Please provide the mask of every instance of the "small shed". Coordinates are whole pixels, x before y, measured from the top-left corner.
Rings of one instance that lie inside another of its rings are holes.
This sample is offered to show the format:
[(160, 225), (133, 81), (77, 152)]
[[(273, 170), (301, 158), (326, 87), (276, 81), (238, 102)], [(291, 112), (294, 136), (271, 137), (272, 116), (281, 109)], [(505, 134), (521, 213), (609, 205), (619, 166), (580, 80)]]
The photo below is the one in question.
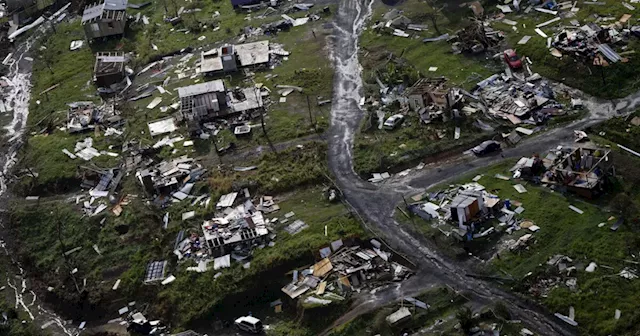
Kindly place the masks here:
[(459, 226), (461, 226), (473, 218), (480, 212), (486, 209), (484, 202), (482, 191), (464, 190), (459, 193), (453, 200), (450, 205), (451, 219), (458, 222)]
[(226, 106), (225, 88), (223, 80), (215, 80), (179, 88), (178, 91), (181, 105), (180, 112), (183, 118), (187, 120), (199, 120), (211, 116), (219, 116), (223, 114), (223, 110)]
[(107, 87), (120, 82), (125, 78), (125, 57), (123, 52), (100, 52), (96, 54), (96, 61), (94, 67), (94, 75), (93, 80), (97, 87)]
[(102, 2), (86, 6), (83, 12), (81, 21), (85, 31), (85, 34), (88, 40), (103, 37), (123, 34), (125, 29), (127, 17), (126, 16), (126, 11), (128, 0), (105, 0)]

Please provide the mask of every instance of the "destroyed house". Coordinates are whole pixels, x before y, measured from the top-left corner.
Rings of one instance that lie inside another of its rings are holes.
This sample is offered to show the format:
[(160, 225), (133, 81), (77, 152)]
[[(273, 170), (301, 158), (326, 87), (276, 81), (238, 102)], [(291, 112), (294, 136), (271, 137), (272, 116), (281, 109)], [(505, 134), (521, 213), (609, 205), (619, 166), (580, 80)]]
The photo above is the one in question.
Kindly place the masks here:
[(555, 183), (563, 185), (570, 191), (582, 196), (591, 198), (601, 193), (604, 189), (605, 181), (605, 177), (612, 165), (612, 163), (609, 157), (610, 151), (606, 150), (585, 148), (580, 147), (574, 150), (563, 159), (550, 171), (546, 174), (542, 181)]
[(412, 110), (417, 111), (430, 105), (434, 105), (439, 108), (444, 109), (449, 108), (448, 101), (448, 97), (449, 89), (447, 85), (447, 79), (443, 77), (430, 79), (431, 78), (426, 78), (420, 79), (417, 83), (406, 91), (405, 96), (408, 100), (408, 104)]
[(148, 194), (167, 195), (176, 190), (180, 189), (191, 181), (197, 179), (207, 171), (198, 164), (193, 159), (186, 156), (182, 156), (169, 161), (163, 161), (152, 167), (136, 171), (136, 176)]
[(227, 113), (226, 108), (226, 102), (224, 82), (221, 80), (215, 80), (209, 82), (201, 83), (184, 87), (178, 88), (178, 92), (180, 100), (180, 113), (183, 118), (190, 121), (204, 119), (212, 117), (220, 116)]
[(96, 121), (97, 115), (96, 109), (93, 102), (75, 102), (68, 104), (69, 108), (67, 118), (67, 131), (70, 133), (80, 132), (89, 129), (94, 128), (93, 123)]
[(254, 67), (264, 65), (268, 63), (270, 58), (269, 40), (255, 42), (235, 45), (230, 45), (217, 48), (202, 53), (201, 60), (201, 72), (206, 75), (213, 75), (237, 71), (238, 68), (249, 67)]
[(94, 67), (94, 74), (93, 80), (97, 87), (109, 87), (122, 81), (125, 76), (125, 57), (123, 52), (100, 52), (96, 54), (96, 59)]
[(85, 34), (88, 40), (97, 38), (123, 34), (125, 29), (127, 17), (126, 16), (127, 0), (105, 0), (102, 2), (86, 6), (83, 13), (81, 22), (84, 28)]
[(269, 232), (264, 223), (264, 219), (261, 212), (257, 212), (252, 215), (246, 212), (242, 211), (234, 218), (228, 216), (224, 218), (217, 218), (203, 223), (202, 228), (206, 244), (210, 249), (212, 255), (224, 255), (234, 251), (239, 246), (246, 244), (252, 244), (256, 242), (265, 242)]
[(464, 190), (459, 192), (452, 201), (450, 205), (450, 216), (452, 220), (458, 223), (459, 227), (463, 227), (465, 223), (469, 222), (480, 214), (486, 212), (486, 207), (484, 203), (483, 195), (482, 191), (472, 190)]
[(262, 97), (259, 91), (252, 87), (251, 88), (247, 88), (232, 90), (227, 93), (227, 100), (229, 107), (229, 113), (241, 113), (243, 112), (250, 113), (262, 107), (263, 105)]
[(235, 49), (233, 45), (228, 45), (220, 48), (216, 48), (202, 53), (201, 56), (200, 69), (202, 73), (213, 75), (220, 73), (228, 73), (237, 71), (237, 58), (235, 53)]

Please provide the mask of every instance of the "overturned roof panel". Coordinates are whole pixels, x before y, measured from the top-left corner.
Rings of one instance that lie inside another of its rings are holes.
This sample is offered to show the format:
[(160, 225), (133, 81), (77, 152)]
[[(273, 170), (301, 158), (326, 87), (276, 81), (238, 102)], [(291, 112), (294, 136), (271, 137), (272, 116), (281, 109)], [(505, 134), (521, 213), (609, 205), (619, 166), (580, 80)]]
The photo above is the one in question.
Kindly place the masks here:
[(248, 66), (260, 64), (265, 63), (269, 61), (269, 41), (260, 41), (256, 42), (237, 45), (235, 45), (236, 53), (241, 66)]
[(102, 15), (104, 11), (109, 11), (107, 10), (115, 11), (126, 10), (127, 6), (128, 0), (106, 0), (103, 2), (90, 7), (85, 8), (82, 17), (82, 23), (89, 21)]
[(201, 95), (206, 93), (215, 92), (225, 92), (224, 82), (221, 80), (215, 80), (207, 82), (188, 86), (184, 87), (178, 88), (179, 97), (182, 98), (192, 96)]
[(105, 0), (104, 3), (104, 9), (107, 10), (124, 10), (126, 9), (128, 4), (128, 0)]

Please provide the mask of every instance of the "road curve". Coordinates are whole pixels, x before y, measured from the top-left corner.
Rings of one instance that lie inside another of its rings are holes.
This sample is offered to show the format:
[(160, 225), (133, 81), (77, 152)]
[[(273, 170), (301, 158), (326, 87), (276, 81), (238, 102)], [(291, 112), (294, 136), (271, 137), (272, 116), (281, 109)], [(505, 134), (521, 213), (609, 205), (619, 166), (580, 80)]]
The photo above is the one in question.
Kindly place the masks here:
[[(401, 201), (404, 194), (425, 188), (497, 162), (503, 159), (499, 156), (480, 158), (467, 157), (420, 171), (417, 175), (412, 175), (379, 187), (362, 180), (354, 171), (352, 154), (354, 138), (364, 114), (359, 105), (363, 90), (361, 68), (358, 59), (358, 37), (371, 14), (373, 0), (342, 0), (339, 4), (335, 25), (333, 56), (335, 64), (334, 91), (331, 114), (333, 118), (328, 132), (329, 154), (329, 166), (348, 203), (363, 219), (367, 228), (383, 237), (391, 247), (404, 254), (417, 264), (418, 272), (416, 276), (404, 282), (358, 298), (352, 310), (337, 321), (334, 327), (357, 316), (399, 299), (403, 296), (415, 294), (437, 285), (448, 285), (456, 290), (468, 293), (473, 304), (478, 306), (503, 301), (507, 306), (513, 319), (521, 320), (542, 335), (575, 335), (578, 331), (558, 319), (538, 305), (507, 292), (489, 283), (464, 276), (467, 272), (462, 266), (440, 255), (422, 235), (416, 234), (396, 222), (393, 218), (394, 206)], [(573, 142), (573, 129), (582, 129), (605, 119), (631, 111), (640, 106), (640, 92), (616, 101), (606, 101), (587, 96), (576, 90), (554, 82), (555, 88), (569, 91), (582, 97), (589, 112), (585, 118), (560, 128), (547, 131), (542, 135), (525, 140), (517, 147), (503, 150), (504, 157), (514, 158), (542, 152), (563, 143)]]

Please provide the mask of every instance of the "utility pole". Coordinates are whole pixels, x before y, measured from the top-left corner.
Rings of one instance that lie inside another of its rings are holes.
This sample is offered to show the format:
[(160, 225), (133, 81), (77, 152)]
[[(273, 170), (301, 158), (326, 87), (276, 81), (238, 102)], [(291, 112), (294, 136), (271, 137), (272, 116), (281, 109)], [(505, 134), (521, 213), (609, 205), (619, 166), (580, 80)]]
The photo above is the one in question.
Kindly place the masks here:
[(317, 132), (316, 124), (314, 122), (312, 116), (312, 114), (310, 100), (308, 93), (306, 96), (308, 106), (308, 110), (309, 114), (310, 122), (316, 132)]

